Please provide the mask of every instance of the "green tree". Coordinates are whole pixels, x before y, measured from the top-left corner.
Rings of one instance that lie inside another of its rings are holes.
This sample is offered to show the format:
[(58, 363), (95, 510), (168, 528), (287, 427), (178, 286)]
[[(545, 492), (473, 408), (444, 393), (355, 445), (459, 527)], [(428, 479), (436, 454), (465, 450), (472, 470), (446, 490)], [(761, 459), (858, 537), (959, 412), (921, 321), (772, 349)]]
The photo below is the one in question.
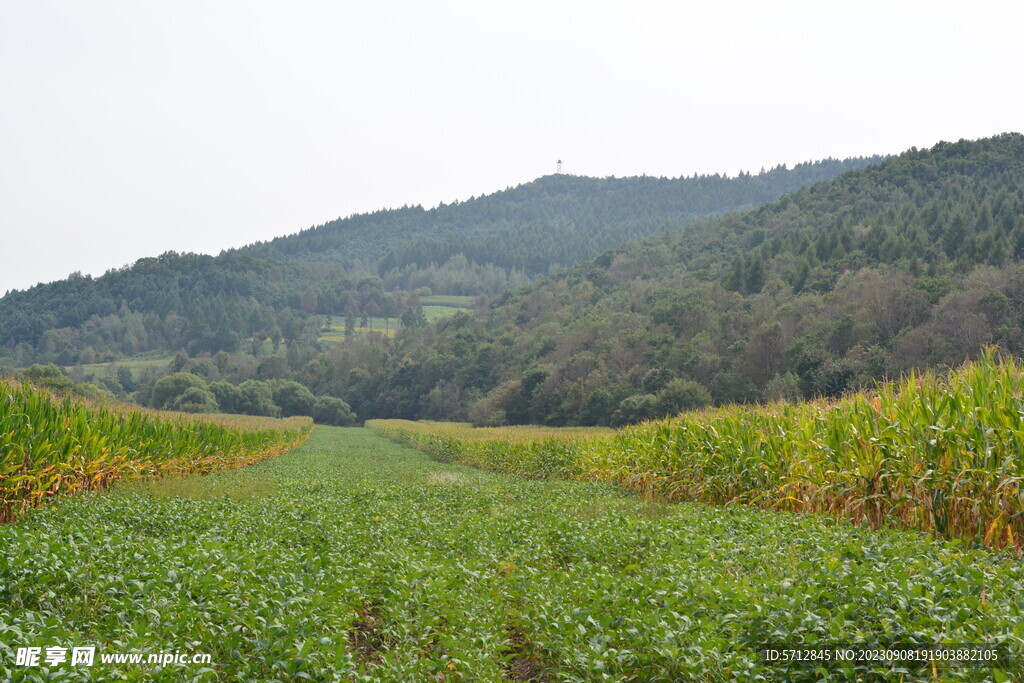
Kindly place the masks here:
[(132, 372), (127, 366), (119, 366), (116, 373), (116, 378), (122, 389), (126, 393), (130, 393), (136, 390), (136, 384)]
[(611, 420), (612, 426), (622, 426), (641, 422), (660, 416), (659, 402), (657, 396), (650, 394), (635, 394), (624, 399), (612, 416)]
[(157, 381), (153, 388), (151, 399), (151, 406), (158, 409), (164, 409), (173, 408), (173, 403), (190, 388), (196, 388), (204, 391), (208, 389), (206, 381), (199, 376), (184, 372), (178, 372), (164, 377)]
[(240, 405), (241, 393), (237, 386), (225, 381), (218, 381), (210, 384), (209, 389), (213, 394), (219, 406), (221, 411), (229, 413), (237, 413), (241, 412)]
[(712, 402), (711, 394), (704, 386), (695, 381), (676, 378), (669, 381), (663, 389), (656, 393), (658, 417), (678, 414), (684, 411), (697, 409), (709, 406)]
[(215, 397), (209, 389), (204, 389), (197, 387), (189, 387), (179, 396), (172, 401), (170, 405), (172, 409), (184, 412), (197, 413), (206, 413), (217, 412), (219, 407)]
[(56, 365), (50, 364), (46, 365), (34, 364), (24, 371), (24, 377), (35, 385), (55, 391), (62, 392), (74, 390), (74, 382), (61, 371)]
[(357, 420), (349, 405), (343, 399), (327, 396), (321, 396), (316, 398), (314, 405), (313, 416), (315, 423), (339, 426), (352, 426)]
[(248, 380), (239, 385), (238, 409), (243, 414), (276, 417), (280, 416), (280, 409), (273, 401), (272, 390), (266, 382), (255, 380)]
[(301, 415), (313, 417), (316, 399), (307, 387), (297, 382), (288, 380), (276, 380), (268, 383), (272, 391), (272, 400), (280, 409), (282, 417)]

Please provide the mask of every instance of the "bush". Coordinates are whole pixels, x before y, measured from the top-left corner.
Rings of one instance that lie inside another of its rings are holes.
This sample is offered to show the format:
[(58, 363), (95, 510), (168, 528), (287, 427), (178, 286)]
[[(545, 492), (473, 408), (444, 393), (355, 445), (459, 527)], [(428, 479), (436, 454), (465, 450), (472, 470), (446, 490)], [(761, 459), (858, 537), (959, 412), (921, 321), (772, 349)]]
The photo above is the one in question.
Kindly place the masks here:
[(74, 386), (74, 382), (69, 378), (63, 374), (61, 370), (57, 366), (52, 364), (46, 365), (35, 364), (24, 371), (24, 377), (35, 385), (55, 391), (62, 392), (73, 390)]
[(238, 387), (226, 381), (219, 381), (210, 384), (209, 388), (215, 397), (221, 411), (229, 413), (236, 413), (240, 412), (240, 407), (241, 393)]
[(171, 408), (175, 402), (190, 388), (196, 388), (204, 391), (208, 391), (207, 383), (200, 377), (189, 373), (179, 372), (164, 377), (157, 381), (153, 388), (151, 400), (152, 407), (159, 409)]
[(618, 408), (612, 416), (612, 426), (619, 426), (641, 422), (660, 416), (658, 408), (658, 398), (652, 394), (636, 394), (626, 398), (620, 403)]
[(176, 410), (193, 413), (207, 413), (216, 412), (219, 408), (217, 401), (213, 393), (209, 390), (196, 387), (190, 387), (172, 402), (171, 406)]
[(316, 398), (307, 387), (297, 382), (288, 380), (273, 380), (268, 383), (271, 388), (273, 402), (280, 408), (282, 417), (287, 417), (299, 415), (313, 417)]
[(315, 399), (313, 411), (313, 418), (316, 423), (338, 426), (350, 426), (355, 424), (357, 420), (349, 405), (343, 399), (327, 396), (320, 396)]
[(275, 417), (280, 416), (280, 410), (273, 400), (271, 388), (267, 383), (256, 380), (249, 380), (238, 386), (240, 395), (238, 401), (238, 410), (244, 414)]
[(676, 378), (669, 381), (663, 389), (657, 392), (657, 417), (676, 415), (684, 411), (706, 407), (712, 403), (712, 396), (705, 387), (696, 381)]

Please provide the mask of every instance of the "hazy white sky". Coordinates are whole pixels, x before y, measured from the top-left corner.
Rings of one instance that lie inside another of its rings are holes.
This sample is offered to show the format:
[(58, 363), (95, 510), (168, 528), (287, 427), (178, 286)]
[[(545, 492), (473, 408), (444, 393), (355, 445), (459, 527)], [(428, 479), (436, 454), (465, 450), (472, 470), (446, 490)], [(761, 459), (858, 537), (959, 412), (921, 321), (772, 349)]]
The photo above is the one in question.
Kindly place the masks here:
[(74, 270), (96, 274), (166, 250), (212, 252), (292, 232), (339, 216), (408, 204), (434, 205), (514, 186), (552, 172), (559, 157), (568, 173), (597, 176), (678, 175), (749, 170), (812, 159), (899, 152), (909, 147), (1024, 130), (1024, 4), (1016, 2), (787, 1), (694, 1), (340, 2), (212, 2), (0, 0), (0, 292), (64, 277)]

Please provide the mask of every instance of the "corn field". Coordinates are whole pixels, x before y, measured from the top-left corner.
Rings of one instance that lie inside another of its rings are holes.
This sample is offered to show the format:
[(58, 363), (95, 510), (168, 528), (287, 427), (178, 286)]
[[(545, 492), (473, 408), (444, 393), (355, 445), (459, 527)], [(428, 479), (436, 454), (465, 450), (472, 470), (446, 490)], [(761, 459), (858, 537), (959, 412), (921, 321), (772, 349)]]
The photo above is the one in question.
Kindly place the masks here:
[(864, 524), (927, 531), (943, 538), (978, 539), (991, 548), (1024, 547), (1024, 492), (1021, 488), (1024, 454), (1024, 365), (991, 350), (947, 375), (912, 374), (899, 381), (879, 385), (874, 392), (851, 395), (838, 400), (748, 407), (728, 406), (684, 414), (676, 418), (627, 427), (608, 437), (579, 438), (550, 436), (544, 440), (522, 440), (512, 427), (487, 439), (461, 437), (456, 433), (392, 420), (370, 423), (379, 433), (412, 444), (441, 458), (531, 477), (555, 476), (611, 482), (654, 499), (669, 501), (692, 500), (722, 505), (745, 504), (772, 509), (833, 515)]
[(7, 522), (54, 495), (103, 488), (118, 480), (144, 476), (201, 473), (242, 466), (276, 455), (301, 442), (309, 433), (313, 424), (307, 418), (293, 419), (272, 427), (264, 422), (230, 427), (217, 423), (215, 419), (162, 414), (117, 404), (78, 401), (52, 394), (27, 383), (0, 380), (0, 523)]

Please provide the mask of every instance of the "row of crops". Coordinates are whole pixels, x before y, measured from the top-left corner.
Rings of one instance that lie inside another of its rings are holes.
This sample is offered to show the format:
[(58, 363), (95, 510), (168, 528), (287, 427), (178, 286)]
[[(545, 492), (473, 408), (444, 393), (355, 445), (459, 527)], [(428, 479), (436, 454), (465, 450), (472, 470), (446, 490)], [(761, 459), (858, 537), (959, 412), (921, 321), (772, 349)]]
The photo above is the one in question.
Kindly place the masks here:
[(719, 504), (748, 504), (771, 509), (831, 514), (871, 525), (923, 530), (948, 538), (975, 538), (994, 548), (1021, 547), (1024, 542), (1024, 368), (1019, 361), (989, 352), (945, 376), (928, 373), (881, 385), (873, 392), (848, 396), (839, 400), (749, 407), (731, 406), (684, 414), (678, 418), (632, 426), (611, 434), (506, 428), (483, 434), (464, 425), (447, 425), (386, 420), (369, 423), (379, 434), (423, 449), (442, 461), (453, 461), (534, 478), (560, 477), (609, 482), (661, 501), (691, 500)]
[(0, 379), (0, 523), (7, 522), (53, 495), (105, 488), (116, 480), (142, 476), (205, 473), (227, 468), (243, 466), (278, 454), (304, 440), (313, 426), (309, 418), (295, 418), (285, 421), (248, 420), (229, 415), (221, 419), (169, 415), (113, 403), (85, 402), (67, 397), (61, 397), (27, 383)]
[[(318, 427), (301, 447), (250, 467), (183, 479), (176, 489), (145, 480), (116, 485), (110, 491), (65, 497), (0, 528), (0, 680), (315, 681), (731, 681), (1018, 681), (1024, 678), (1024, 566), (1012, 556), (890, 529), (876, 531), (818, 516), (775, 514), (751, 507), (653, 503), (607, 483), (526, 479), (435, 460), (361, 429)], [(835, 647), (865, 651), (973, 643), (998, 651), (994, 662), (768, 661), (766, 648)], [(96, 663), (17, 663), (19, 647), (96, 647)], [(210, 655), (208, 664), (104, 664), (102, 654), (178, 652)]]

